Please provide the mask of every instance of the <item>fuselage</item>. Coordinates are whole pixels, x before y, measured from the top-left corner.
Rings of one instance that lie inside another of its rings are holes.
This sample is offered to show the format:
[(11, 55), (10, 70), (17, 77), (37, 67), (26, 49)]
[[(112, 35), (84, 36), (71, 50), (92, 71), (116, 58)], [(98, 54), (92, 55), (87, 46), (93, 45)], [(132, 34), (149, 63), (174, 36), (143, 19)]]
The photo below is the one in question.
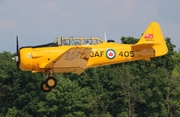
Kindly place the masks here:
[(154, 56), (154, 52), (152, 48), (147, 49), (149, 48), (143, 50), (139, 49), (136, 50), (132, 49), (132, 45), (130, 44), (117, 44), (113, 42), (107, 43), (107, 42), (96, 45), (89, 45), (69, 46), (58, 46), (42, 47), (36, 46), (38, 47), (22, 47), (20, 50), (20, 69), (22, 70), (36, 72), (44, 72), (51, 68), (46, 68), (46, 65), (57, 58), (59, 56), (66, 52), (69, 49), (75, 47), (85, 47), (92, 48), (92, 50), (89, 56), (88, 62), (86, 68), (88, 68), (113, 64), (119, 63), (132, 61), (139, 60), (143, 60), (149, 59), (149, 58)]

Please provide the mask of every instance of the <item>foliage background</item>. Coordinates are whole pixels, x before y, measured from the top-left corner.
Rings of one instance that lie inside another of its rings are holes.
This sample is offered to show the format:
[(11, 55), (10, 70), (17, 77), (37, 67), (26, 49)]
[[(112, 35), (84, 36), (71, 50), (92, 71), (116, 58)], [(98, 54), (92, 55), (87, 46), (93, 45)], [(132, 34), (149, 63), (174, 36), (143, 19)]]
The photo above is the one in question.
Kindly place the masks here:
[[(165, 38), (166, 42), (168, 46), (169, 52), (164, 56), (152, 59), (151, 60), (151, 67), (144, 67), (145, 61), (138, 61), (118, 64), (88, 69), (80, 75), (72, 74), (66, 74), (54, 75), (58, 81), (57, 87), (48, 93), (41, 92), (40, 87), (39, 89), (41, 83), (45, 77), (43, 73), (32, 74), (31, 72), (19, 71), (17, 74), (16, 63), (11, 59), (15, 54), (3, 51), (0, 55), (0, 116), (5, 117), (75, 117), (146, 117), (180, 117), (180, 66), (180, 52), (174, 51), (175, 45), (171, 43), (171, 38)], [(139, 40), (132, 37), (122, 37), (121, 39), (122, 43), (135, 43)]]

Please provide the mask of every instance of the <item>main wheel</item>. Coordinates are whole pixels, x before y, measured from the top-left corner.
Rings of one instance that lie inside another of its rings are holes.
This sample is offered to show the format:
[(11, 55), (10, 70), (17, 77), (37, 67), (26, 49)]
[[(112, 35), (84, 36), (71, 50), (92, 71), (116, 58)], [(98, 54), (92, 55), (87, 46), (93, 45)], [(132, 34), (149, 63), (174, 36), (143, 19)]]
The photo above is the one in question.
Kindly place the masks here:
[(43, 92), (47, 92), (51, 91), (51, 89), (47, 87), (46, 82), (47, 81), (44, 81), (42, 82), (40, 87)]
[(47, 87), (49, 88), (53, 88), (56, 87), (57, 81), (56, 79), (52, 77), (48, 77), (45, 82)]

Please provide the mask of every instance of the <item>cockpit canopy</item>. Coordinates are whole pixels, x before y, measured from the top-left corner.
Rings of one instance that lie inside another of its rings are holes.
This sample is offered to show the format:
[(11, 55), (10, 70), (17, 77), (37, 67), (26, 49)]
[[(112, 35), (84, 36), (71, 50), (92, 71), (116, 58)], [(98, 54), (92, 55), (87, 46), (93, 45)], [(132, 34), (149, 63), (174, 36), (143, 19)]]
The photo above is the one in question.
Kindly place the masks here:
[(46, 44), (39, 45), (35, 46), (32, 46), (32, 48), (43, 47), (49, 47), (64, 46), (72, 46), (87, 45), (97, 45), (103, 43), (103, 41), (102, 41), (98, 38), (90, 37), (92, 38), (81, 38), (83, 37), (77, 38), (71, 37), (67, 38), (59, 37), (61, 38), (57, 37), (53, 42)]
[(67, 46), (71, 46), (86, 45), (97, 45), (103, 43), (103, 41), (102, 41), (98, 38), (90, 37), (92, 38), (85, 38), (79, 37), (81, 38), (76, 38), (72, 37), (66, 38), (61, 37), (60, 39), (58, 36), (54, 42), (55, 45)]

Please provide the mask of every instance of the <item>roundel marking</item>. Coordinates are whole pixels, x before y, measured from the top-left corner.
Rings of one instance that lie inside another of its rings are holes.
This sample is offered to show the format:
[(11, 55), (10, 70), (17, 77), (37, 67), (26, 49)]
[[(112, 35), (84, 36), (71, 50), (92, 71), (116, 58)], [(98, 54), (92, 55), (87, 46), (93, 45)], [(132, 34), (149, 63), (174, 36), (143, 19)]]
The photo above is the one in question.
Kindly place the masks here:
[(106, 56), (108, 59), (112, 59), (115, 58), (116, 54), (116, 52), (112, 49), (110, 49), (106, 51)]

